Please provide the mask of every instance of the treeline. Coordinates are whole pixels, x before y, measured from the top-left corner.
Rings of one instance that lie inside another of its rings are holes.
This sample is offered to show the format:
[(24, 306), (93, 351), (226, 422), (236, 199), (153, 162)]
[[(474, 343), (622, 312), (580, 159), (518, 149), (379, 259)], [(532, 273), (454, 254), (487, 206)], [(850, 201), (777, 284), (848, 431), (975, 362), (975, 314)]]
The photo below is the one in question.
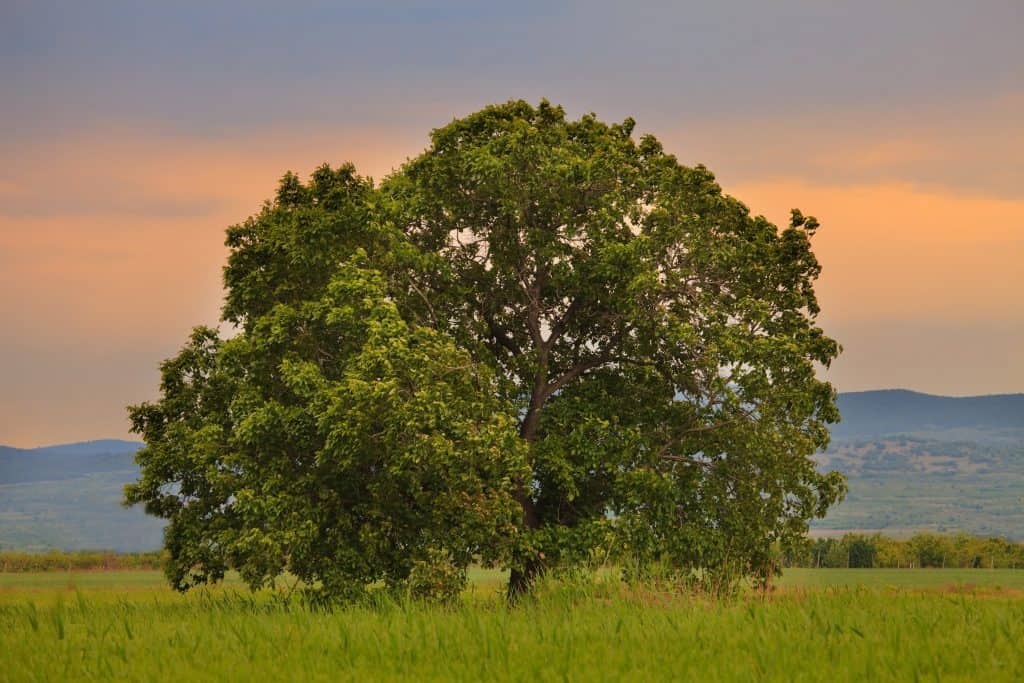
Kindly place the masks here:
[(0, 572), (22, 572), (84, 570), (128, 570), (159, 569), (163, 567), (165, 556), (163, 551), (135, 553), (117, 553), (113, 551), (51, 551), (39, 553), (15, 551), (0, 551)]
[(783, 556), (783, 566), (817, 568), (1024, 568), (1024, 545), (999, 538), (982, 538), (963, 533), (954, 535), (919, 533), (902, 540), (878, 534), (871, 535), (850, 533), (838, 538), (819, 538), (810, 540), (803, 549)]

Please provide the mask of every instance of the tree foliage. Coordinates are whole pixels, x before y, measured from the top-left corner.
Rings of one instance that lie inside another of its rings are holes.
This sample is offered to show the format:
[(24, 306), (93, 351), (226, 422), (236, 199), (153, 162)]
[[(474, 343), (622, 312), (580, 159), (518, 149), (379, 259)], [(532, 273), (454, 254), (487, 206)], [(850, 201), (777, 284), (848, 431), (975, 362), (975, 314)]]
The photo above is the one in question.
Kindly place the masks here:
[(406, 323), (388, 298), (379, 272), (366, 266), (366, 251), (333, 242), (359, 242), (351, 233), (366, 227), (352, 216), (363, 208), (344, 204), (320, 208), (315, 190), (330, 174), (323, 169), (306, 188), (286, 175), (277, 199), (257, 217), (228, 232), (233, 251), (225, 274), (229, 289), (226, 314), (244, 327), (240, 335), (223, 342), (212, 329), (197, 328), (185, 349), (162, 365), (162, 400), (131, 409), (133, 427), (147, 442), (137, 457), (144, 475), (127, 490), (127, 501), (145, 503), (147, 511), (171, 520), (166, 532), (170, 579), (178, 589), (220, 578), (232, 566), (255, 588), (288, 571), (326, 597), (352, 597), (374, 582), (433, 596), (451, 596), (461, 588), (469, 562), (498, 560), (517, 523), (516, 508), (508, 492), (511, 480), (523, 477), (524, 456), (509, 409), (498, 400), (493, 375), (441, 332)]
[(431, 256), (427, 266), (409, 273), (409, 293), (430, 292), (419, 313), (449, 333), (501, 377), (503, 394), (520, 412), (520, 435), (530, 446), (531, 476), (519, 482), (517, 493), (529, 533), (511, 588), (520, 591), (534, 574), (572, 549), (577, 556), (609, 541), (639, 561), (657, 558), (684, 568), (700, 567), (737, 575), (766, 572), (771, 542), (796, 538), (843, 493), (838, 475), (819, 475), (809, 455), (828, 444), (827, 422), (837, 420), (833, 388), (815, 377), (815, 363), (827, 366), (839, 349), (814, 323), (819, 308), (812, 286), (820, 271), (809, 241), (819, 223), (795, 210), (791, 225), (782, 231), (723, 193), (707, 168), (682, 166), (650, 135), (634, 141), (632, 120), (609, 126), (588, 115), (570, 122), (560, 107), (513, 102), (481, 111), (433, 132), (432, 146), (383, 186), (396, 223), (409, 241)]
[(780, 561), (784, 566), (844, 568), (1024, 568), (1024, 545), (996, 537), (980, 537), (961, 532), (951, 535), (919, 532), (906, 539), (897, 539), (877, 533), (870, 535), (850, 533), (839, 538), (820, 537), (789, 553), (780, 554)]
[(815, 376), (840, 350), (815, 323), (819, 309), (812, 285), (821, 270), (810, 245), (817, 221), (794, 210), (791, 225), (781, 230), (723, 193), (707, 168), (682, 166), (650, 135), (634, 140), (632, 120), (610, 126), (589, 115), (572, 122), (559, 107), (512, 102), (482, 110), (433, 132), (431, 146), (375, 189), (349, 166), (319, 169), (307, 185), (286, 174), (275, 200), (247, 222), (229, 229), (225, 317), (242, 331), (227, 342), (201, 328), (178, 357), (165, 363), (161, 401), (132, 409), (133, 424), (148, 442), (140, 457), (144, 475), (127, 497), (172, 520), (167, 537), (177, 586), (217, 577), (234, 565), (256, 586), (287, 570), (337, 596), (379, 580), (402, 586), (423, 576), (424, 593), (443, 593), (475, 558), (512, 567), (511, 594), (525, 590), (538, 572), (602, 558), (640, 569), (655, 563), (704, 577), (719, 588), (751, 574), (766, 578), (773, 570), (772, 545), (792, 543), (844, 493), (839, 475), (818, 473), (810, 456), (828, 443), (827, 423), (838, 419), (833, 388)]

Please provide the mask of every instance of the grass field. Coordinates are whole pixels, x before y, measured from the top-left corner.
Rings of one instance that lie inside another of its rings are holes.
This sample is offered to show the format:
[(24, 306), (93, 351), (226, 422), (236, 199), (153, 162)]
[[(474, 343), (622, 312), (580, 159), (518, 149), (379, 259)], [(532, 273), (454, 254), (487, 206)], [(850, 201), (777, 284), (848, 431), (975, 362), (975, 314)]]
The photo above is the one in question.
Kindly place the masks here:
[(504, 606), (499, 595), (501, 575), (477, 571), (472, 594), (458, 607), (447, 609), (397, 604), (323, 612), (279, 605), (266, 594), (252, 596), (233, 580), (220, 588), (179, 597), (165, 587), (158, 571), (0, 574), (0, 681), (53, 680), (536, 680), (806, 680), (947, 679), (1020, 680), (1024, 677), (1024, 570), (789, 570), (771, 597), (748, 596), (721, 602), (648, 590), (629, 590), (609, 581), (546, 585), (537, 597), (512, 610)]

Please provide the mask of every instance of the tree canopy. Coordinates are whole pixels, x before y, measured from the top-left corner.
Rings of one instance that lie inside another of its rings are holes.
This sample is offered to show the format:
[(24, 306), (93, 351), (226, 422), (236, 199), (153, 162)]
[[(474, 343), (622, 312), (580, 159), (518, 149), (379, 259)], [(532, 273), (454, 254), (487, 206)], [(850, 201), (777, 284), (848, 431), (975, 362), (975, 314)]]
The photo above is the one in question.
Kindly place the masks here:
[[(228, 293), (225, 316), (242, 325), (242, 333), (223, 342), (212, 329), (198, 328), (180, 354), (162, 364), (161, 401), (131, 408), (132, 426), (147, 442), (137, 457), (142, 469), (141, 481), (127, 488), (127, 502), (144, 503), (148, 512), (170, 519), (165, 535), (172, 584), (179, 589), (220, 578), (233, 566), (252, 587), (267, 585), (286, 570), (326, 598), (353, 597), (376, 581), (419, 595), (448, 597), (460, 590), (471, 561), (496, 561), (514, 536), (519, 512), (509, 492), (510, 482), (525, 477), (525, 460), (511, 409), (498, 398), (494, 375), (444, 334), (403, 320), (362, 247), (351, 246), (364, 240), (362, 185), (345, 169), (335, 174), (321, 168), (308, 188), (286, 175), (276, 201), (247, 223), (227, 231), (232, 253), (225, 271)], [(325, 182), (329, 198), (358, 190), (337, 203), (318, 201)]]
[(650, 135), (634, 139), (632, 120), (610, 126), (589, 115), (570, 121), (560, 107), (515, 101), (482, 110), (432, 132), (432, 146), (375, 187), (348, 166), (318, 169), (307, 185), (290, 173), (260, 213), (228, 231), (225, 319), (241, 329), (230, 341), (200, 328), (179, 356), (164, 364), (161, 400), (132, 408), (133, 425), (145, 438), (142, 481), (128, 490), (128, 499), (172, 520), (167, 535), (176, 586), (218, 577), (232, 565), (256, 586), (287, 570), (339, 597), (381, 580), (429, 595), (451, 595), (474, 560), (510, 567), (510, 594), (525, 591), (538, 572), (601, 559), (639, 570), (657, 563), (720, 588), (743, 576), (770, 577), (772, 546), (793, 544), (844, 492), (841, 476), (819, 473), (811, 455), (828, 444), (827, 423), (838, 420), (834, 390), (814, 372), (834, 359), (840, 347), (818, 327), (814, 282), (821, 271), (810, 244), (818, 222), (794, 210), (790, 224), (781, 230), (722, 192), (707, 168), (683, 166)]

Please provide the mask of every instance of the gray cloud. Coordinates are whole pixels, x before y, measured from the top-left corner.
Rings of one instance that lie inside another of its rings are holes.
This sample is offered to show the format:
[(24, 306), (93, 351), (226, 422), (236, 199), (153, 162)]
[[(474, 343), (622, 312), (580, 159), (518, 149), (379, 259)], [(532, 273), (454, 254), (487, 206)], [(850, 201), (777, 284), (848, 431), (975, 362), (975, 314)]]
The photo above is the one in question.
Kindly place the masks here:
[[(827, 3), (793, 0), (777, 3), (506, 3), (483, 8), (476, 3), (341, 3), (14, 3), (0, 12), (6, 58), (0, 64), (1, 138), (43, 139), (55, 132), (127, 120), (198, 139), (245, 136), (268, 127), (294, 126), (297, 138), (308, 128), (367, 124), (426, 130), (487, 103), (515, 97), (548, 97), (579, 113), (592, 110), (611, 120), (634, 115), (644, 126), (676, 135), (698, 154), (747, 175), (795, 168), (798, 174), (847, 181), (872, 173), (929, 184), (964, 185), (1006, 196), (1021, 186), (1021, 156), (992, 154), (1002, 144), (985, 137), (995, 126), (1020, 136), (1021, 100), (1010, 110), (958, 121), (950, 111), (1024, 90), (1023, 5), (1015, 0), (968, 3), (950, 1)], [(839, 138), (874, 135), (886, 141), (934, 118), (930, 141), (962, 155), (942, 164), (909, 160), (856, 171), (818, 157)], [(693, 141), (705, 131), (717, 132), (720, 137)]]

